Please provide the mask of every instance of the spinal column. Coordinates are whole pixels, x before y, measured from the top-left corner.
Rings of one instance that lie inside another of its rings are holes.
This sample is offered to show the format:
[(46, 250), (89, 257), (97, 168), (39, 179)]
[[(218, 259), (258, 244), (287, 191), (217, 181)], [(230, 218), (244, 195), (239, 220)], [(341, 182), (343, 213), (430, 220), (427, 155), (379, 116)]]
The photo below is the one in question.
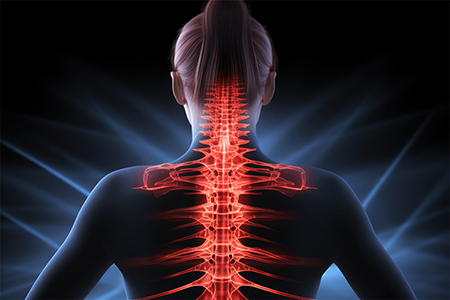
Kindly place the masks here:
[[(295, 281), (256, 269), (241, 261), (246, 260), (269, 264), (304, 265), (316, 265), (319, 260), (279, 255), (257, 247), (249, 247), (242, 244), (240, 240), (244, 238), (259, 240), (270, 243), (274, 242), (241, 229), (242, 224), (272, 230), (268, 226), (253, 222), (252, 219), (286, 219), (291, 217), (289, 213), (242, 204), (239, 200), (242, 194), (259, 194), (255, 191), (275, 190), (292, 197), (296, 192), (312, 188), (305, 185), (305, 172), (301, 168), (283, 164), (273, 164), (247, 159), (243, 154), (256, 150), (240, 146), (247, 144), (249, 140), (241, 139), (250, 132), (243, 130), (250, 125), (240, 122), (247, 118), (246, 100), (242, 82), (233, 78), (216, 83), (206, 94), (206, 109), (203, 118), (210, 122), (201, 124), (203, 136), (208, 137), (200, 142), (208, 147), (193, 149), (205, 155), (201, 159), (175, 164), (164, 164), (147, 168), (143, 177), (144, 185), (136, 188), (152, 191), (158, 197), (175, 190), (185, 190), (192, 194), (206, 195), (206, 202), (200, 205), (167, 211), (153, 217), (170, 220), (189, 217), (193, 221), (175, 228), (181, 228), (203, 224), (203, 229), (192, 235), (181, 238), (172, 242), (196, 238), (205, 239), (199, 247), (185, 248), (165, 255), (137, 259), (141, 265), (174, 264), (201, 259), (202, 262), (186, 270), (157, 279), (163, 280), (191, 272), (204, 272), (202, 277), (186, 285), (161, 293), (139, 299), (152, 299), (174, 293), (195, 286), (201, 286), (206, 289), (198, 299), (204, 300), (217, 299), (247, 299), (238, 289), (242, 286), (249, 286), (282, 296), (297, 299), (307, 298), (272, 289), (247, 280), (240, 273), (246, 271), (254, 272), (282, 280)], [(156, 176), (163, 179), (153, 180)]]

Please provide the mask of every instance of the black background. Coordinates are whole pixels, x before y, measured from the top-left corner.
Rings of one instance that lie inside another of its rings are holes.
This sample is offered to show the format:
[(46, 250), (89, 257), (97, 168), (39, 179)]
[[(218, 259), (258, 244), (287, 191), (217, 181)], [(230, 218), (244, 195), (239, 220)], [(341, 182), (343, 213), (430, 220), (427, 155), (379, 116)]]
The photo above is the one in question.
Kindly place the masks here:
[[(324, 130), (344, 121), (336, 117), (361, 103), (361, 97), (366, 97), (373, 110), (352, 124), (356, 129), (417, 115), (412, 121), (393, 125), (354, 140), (342, 139), (335, 146), (334, 153), (313, 164), (344, 176), (362, 199), (387, 167), (382, 162), (393, 160), (431, 111), (435, 114), (409, 151), (408, 166), (401, 166), (403, 172), (408, 173), (412, 165), (423, 166), (427, 160), (439, 161), (438, 168), (448, 176), (448, 75), (449, 31), (448, 2), (326, 2), (250, 1), (251, 13), (272, 35), (279, 62), (276, 93), (272, 103), (263, 110), (259, 128), (262, 140), (264, 133), (272, 134), (284, 120), (322, 98), (332, 98), (307, 120), (305, 128), (291, 128), (278, 133), (283, 137), (272, 141), (279, 148), (266, 151), (273, 159), (283, 160), (283, 151), (293, 152)], [(25, 116), (93, 129), (105, 130), (107, 126), (83, 117), (74, 108), (78, 97), (64, 99), (59, 95), (90, 89), (94, 98), (102, 93), (109, 106), (120, 112), (151, 140), (156, 141), (175, 158), (183, 153), (189, 144), (189, 126), (183, 115), (183, 109), (175, 103), (171, 94), (169, 55), (178, 29), (200, 11), (205, 2), (177, 1), (151, 1), (142, 2), (2, 2), (2, 140), (51, 160), (51, 155), (41, 151), (33, 137), (42, 137), (45, 133), (14, 116)], [(108, 149), (107, 156), (99, 149), (69, 138), (62, 132), (49, 132), (43, 140), (77, 156), (82, 161), (93, 166), (103, 175), (118, 168), (136, 164), (162, 162), (150, 156), (147, 162), (133, 157), (125, 158), (119, 150)], [(182, 127), (188, 138), (179, 146), (170, 149), (173, 139), (157, 121), (140, 119), (128, 113), (128, 102), (117, 100), (113, 94), (118, 84), (149, 100), (151, 104), (167, 114), (167, 120)], [(419, 196), (401, 200), (397, 206), (382, 202), (368, 212), (378, 233), (399, 225), (416, 208), (438, 175), (424, 173), (429, 167), (418, 170), (418, 176), (429, 178)], [(8, 232), (13, 224), (2, 216), (2, 261), (14, 263), (22, 255), (33, 258), (33, 253), (16, 249), (32, 246), (27, 235), (20, 239)], [(35, 165), (2, 143), (2, 181), (18, 168), (29, 168)], [(445, 298), (448, 293), (448, 268), (428, 271), (442, 277), (441, 290), (430, 287), (417, 287), (416, 292), (422, 298)], [(17, 190), (2, 183), (2, 210), (21, 210), (25, 203)], [(417, 239), (437, 233), (448, 232), (448, 214), (415, 231)], [(352, 183), (352, 172), (382, 164), (374, 169), (371, 187)], [(55, 222), (38, 215), (25, 214), (22, 221), (50, 224)], [(4, 279), (14, 273), (3, 267), (3, 290), (18, 285)], [(437, 211), (448, 208), (448, 196), (443, 196), (433, 209)], [(37, 264), (41, 269), (53, 252), (47, 248)], [(66, 235), (73, 218), (56, 234), (58, 242)], [(448, 257), (448, 243), (430, 251)], [(420, 277), (416, 271), (403, 270), (409, 280)], [(29, 287), (24, 287), (9, 295), (24, 296)], [(404, 179), (404, 188), (409, 189), (418, 183)], [(84, 182), (89, 191), (100, 178), (93, 176), (97, 180)], [(38, 274), (26, 276), (31, 283)], [(304, 157), (298, 164), (309, 164)], [(81, 206), (82, 200), (77, 200), (75, 207)], [(413, 289), (420, 284), (412, 282)]]

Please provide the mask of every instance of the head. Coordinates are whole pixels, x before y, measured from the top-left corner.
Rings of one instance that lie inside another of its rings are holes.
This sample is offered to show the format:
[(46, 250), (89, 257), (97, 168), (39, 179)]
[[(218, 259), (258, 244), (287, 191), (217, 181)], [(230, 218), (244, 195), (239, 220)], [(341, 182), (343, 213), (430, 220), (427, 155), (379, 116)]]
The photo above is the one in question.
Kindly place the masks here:
[(262, 25), (249, 15), (246, 4), (241, 0), (210, 0), (207, 4), (204, 11), (192, 19), (181, 29), (173, 47), (171, 60), (173, 70), (171, 74), (173, 82), (173, 92), (178, 103), (184, 106), (188, 119), (193, 127), (199, 124), (203, 108), (204, 95), (208, 85), (215, 82), (219, 75), (224, 76), (228, 74), (239, 74), (244, 78), (248, 102), (249, 118), (251, 125), (255, 126), (262, 106), (268, 104), (273, 96), (275, 85), (276, 58), (270, 37)]

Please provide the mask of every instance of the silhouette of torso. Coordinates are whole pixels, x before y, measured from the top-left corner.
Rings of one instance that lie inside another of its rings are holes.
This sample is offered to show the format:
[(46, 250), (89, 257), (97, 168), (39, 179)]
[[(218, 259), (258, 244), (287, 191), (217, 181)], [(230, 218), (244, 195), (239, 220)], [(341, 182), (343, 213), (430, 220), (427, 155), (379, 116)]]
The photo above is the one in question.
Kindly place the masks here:
[(239, 83), (224, 82), (207, 95), (205, 120), (203, 139), (193, 140), (198, 144), (185, 155), (173, 163), (156, 166), (140, 166), (119, 170), (108, 175), (94, 188), (80, 212), (69, 236), (44, 270), (28, 295), (29, 299), (84, 298), (111, 264), (115, 263), (124, 276), (128, 298), (137, 299), (197, 299), (201, 300), (244, 299), (302, 299), (315, 297), (322, 275), (332, 263), (336, 263), (359, 297), (376, 299), (415, 298), (409, 286), (378, 240), (359, 201), (345, 181), (335, 174), (319, 169), (278, 164), (265, 157), (252, 142), (246, 130), (249, 124), (241, 122), (246, 119), (245, 96)]
[(247, 128), (247, 102), (243, 81), (236, 78), (229, 78), (211, 86), (205, 97), (202, 138), (198, 141), (202, 146), (192, 150), (200, 154), (199, 158), (140, 169), (129, 177), (143, 179), (143, 183), (123, 186), (114, 194), (123, 196), (113, 202), (111, 214), (119, 214), (106, 222), (115, 226), (113, 232), (103, 244), (110, 257), (123, 272), (130, 297), (148, 299), (162, 296), (186, 298), (194, 296), (200, 300), (278, 297), (315, 296), (322, 273), (334, 262), (341, 248), (341, 234), (335, 212), (337, 208), (328, 202), (330, 195), (319, 196), (310, 189), (317, 189), (307, 183), (306, 174), (302, 168), (255, 159), (256, 148), (251, 148)]
[[(102, 206), (102, 219), (97, 221), (104, 231), (102, 243), (111, 260), (116, 264), (124, 276), (129, 298), (138, 298), (162, 293), (185, 285), (201, 277), (204, 272), (192, 272), (167, 279), (160, 280), (156, 279), (185, 270), (202, 262), (197, 260), (173, 264), (167, 263), (151, 264), (158, 256), (173, 253), (183, 248), (199, 247), (206, 239), (198, 238), (172, 243), (176, 240), (196, 233), (205, 228), (199, 225), (173, 230), (175, 227), (192, 222), (188, 217), (169, 220), (156, 217), (159, 213), (179, 208), (193, 207), (205, 202), (201, 195), (186, 195), (186, 190), (172, 191), (158, 198), (148, 191), (134, 188), (142, 185), (142, 179), (146, 167), (134, 167), (117, 172), (110, 190), (104, 191), (110, 195)], [(242, 244), (249, 247), (255, 247), (281, 255), (299, 258), (304, 258), (304, 263), (295, 265), (285, 264), (279, 262), (267, 263), (248, 260), (247, 264), (259, 270), (285, 278), (279, 279), (249, 271), (240, 273), (243, 277), (259, 285), (290, 294), (312, 298), (316, 295), (322, 274), (336, 259), (342, 247), (345, 234), (345, 223), (342, 219), (344, 213), (339, 203), (339, 191), (330, 186), (321, 186), (334, 175), (325, 171), (305, 167), (306, 173), (307, 185), (318, 188), (296, 192), (292, 198), (277, 191), (259, 191), (261, 195), (245, 195), (240, 197), (240, 203), (259, 208), (265, 208), (290, 214), (288, 218), (281, 220), (273, 220), (265, 218), (255, 218), (250, 221), (269, 227), (265, 228), (243, 225), (242, 230), (273, 242), (263, 241), (250, 238), (241, 239)], [(202, 294), (204, 287), (193, 287), (164, 296), (168, 299), (181, 299), (196, 298)], [(241, 287), (240, 290), (246, 298), (284, 298), (279, 295), (251, 287)]]

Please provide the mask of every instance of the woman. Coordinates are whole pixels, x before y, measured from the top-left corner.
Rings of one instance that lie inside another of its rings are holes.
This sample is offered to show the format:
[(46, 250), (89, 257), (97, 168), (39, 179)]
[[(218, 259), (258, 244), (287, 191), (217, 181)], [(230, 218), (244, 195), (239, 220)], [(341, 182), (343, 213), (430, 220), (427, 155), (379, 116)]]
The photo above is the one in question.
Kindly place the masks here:
[(124, 276), (128, 298), (149, 299), (163, 297), (174, 299), (262, 299), (267, 298), (308, 299), (316, 296), (322, 274), (335, 262), (359, 297), (375, 299), (415, 299), (414, 295), (403, 276), (379, 242), (360, 203), (349, 186), (337, 175), (316, 168), (291, 166), (271, 161), (260, 149), (255, 131), (262, 106), (270, 102), (275, 88), (276, 60), (269, 36), (261, 25), (250, 16), (243, 1), (213, 1), (206, 5), (204, 12), (195, 17), (183, 27), (175, 43), (172, 58), (173, 92), (177, 102), (183, 105), (192, 128), (193, 141), (190, 148), (184, 155), (173, 162), (156, 166), (141, 166), (124, 169), (109, 174), (99, 182), (84, 204), (67, 239), (43, 271), (29, 293), (26, 299), (51, 299), (84, 298), (111, 265), (116, 264)]

